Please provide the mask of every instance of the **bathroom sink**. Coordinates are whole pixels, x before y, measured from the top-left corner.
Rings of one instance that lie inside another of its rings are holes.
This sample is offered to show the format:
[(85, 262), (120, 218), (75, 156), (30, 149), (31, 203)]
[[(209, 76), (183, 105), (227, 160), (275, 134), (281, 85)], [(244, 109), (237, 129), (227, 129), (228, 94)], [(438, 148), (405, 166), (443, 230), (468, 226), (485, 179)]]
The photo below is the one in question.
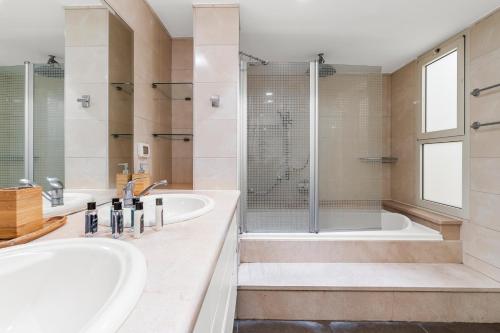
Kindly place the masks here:
[(60, 206), (52, 207), (50, 201), (43, 197), (43, 213), (44, 217), (49, 217), (59, 215), (64, 215), (82, 210), (86, 208), (87, 202), (94, 200), (91, 194), (80, 193), (64, 192), (64, 205)]
[[(156, 198), (163, 198), (164, 216), (164, 224), (170, 224), (189, 220), (200, 216), (212, 210), (214, 206), (214, 201), (210, 198), (204, 195), (177, 193), (171, 193), (169, 194), (157, 194), (144, 196), (140, 198), (144, 203), (144, 214), (145, 226), (150, 226), (154, 225)], [(109, 206), (99, 209), (99, 220), (101, 224), (109, 226)], [(127, 220), (125, 226), (130, 226)]]
[(19, 333), (66, 333), (70, 332), (93, 333), (115, 332), (125, 320), (141, 296), (146, 277), (146, 262), (141, 252), (132, 245), (126, 242), (107, 239), (91, 239), (79, 238), (41, 242), (12, 247), (0, 251), (0, 332)]

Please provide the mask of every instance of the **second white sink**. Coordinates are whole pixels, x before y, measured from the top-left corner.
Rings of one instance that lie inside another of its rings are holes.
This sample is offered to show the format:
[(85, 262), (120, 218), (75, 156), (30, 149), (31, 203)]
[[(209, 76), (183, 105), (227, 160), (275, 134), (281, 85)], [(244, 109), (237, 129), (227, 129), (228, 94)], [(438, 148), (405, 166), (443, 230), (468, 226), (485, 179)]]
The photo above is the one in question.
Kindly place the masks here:
[[(180, 222), (195, 218), (205, 214), (213, 209), (215, 201), (207, 196), (196, 194), (170, 193), (168, 194), (157, 194), (141, 197), (141, 199), (144, 203), (144, 220), (145, 226), (150, 226), (154, 225), (156, 198), (163, 198), (164, 216), (163, 214), (164, 224), (168, 224)], [(109, 226), (109, 215), (110, 207), (106, 206), (99, 210), (99, 220), (100, 224)], [(130, 224), (126, 221), (125, 226), (129, 228)]]

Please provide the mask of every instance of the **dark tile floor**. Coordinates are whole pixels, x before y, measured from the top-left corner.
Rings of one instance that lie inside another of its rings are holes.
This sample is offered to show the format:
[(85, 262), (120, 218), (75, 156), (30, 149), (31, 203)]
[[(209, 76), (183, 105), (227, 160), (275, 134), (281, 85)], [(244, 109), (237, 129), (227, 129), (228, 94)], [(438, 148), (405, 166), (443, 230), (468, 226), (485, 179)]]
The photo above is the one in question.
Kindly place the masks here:
[(234, 333), (500, 333), (500, 324), (482, 324), (460, 323), (439, 323), (399, 322), (334, 322), (322, 321), (318, 322), (310, 321), (293, 321), (249, 320), (235, 321)]

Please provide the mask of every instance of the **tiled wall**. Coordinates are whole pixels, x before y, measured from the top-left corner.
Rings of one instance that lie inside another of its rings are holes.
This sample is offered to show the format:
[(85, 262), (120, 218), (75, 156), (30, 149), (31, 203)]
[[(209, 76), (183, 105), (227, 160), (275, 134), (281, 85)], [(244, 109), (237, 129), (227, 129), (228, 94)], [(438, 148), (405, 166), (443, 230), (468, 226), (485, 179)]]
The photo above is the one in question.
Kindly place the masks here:
[[(193, 82), (193, 38), (176, 38), (172, 40), (172, 82)], [(172, 143), (172, 183), (179, 184), (185, 184), (188, 186), (193, 183), (193, 141), (174, 140)], [(181, 100), (172, 100), (172, 133), (193, 133), (193, 101)]]
[[(108, 8), (67, 8), (65, 13), (65, 39), (65, 130), (65, 184), (67, 188), (108, 188), (108, 38)], [(81, 104), (75, 100), (83, 95), (91, 95), (91, 108), (82, 108)]]
[[(500, 127), (489, 127), (470, 132), (470, 189), (469, 218), (462, 224), (461, 237), (463, 243), (464, 263), (495, 279), (500, 281), (500, 196)], [(417, 170), (416, 131), (416, 117), (418, 97), (417, 68), (416, 62), (412, 62), (392, 74), (391, 86), (392, 122), (392, 154), (400, 159), (392, 168), (392, 199), (415, 205), (417, 192), (416, 185)], [(479, 88), (498, 83), (500, 78), (500, 10), (479, 21), (471, 27), (468, 41), (470, 57), (469, 70), (466, 74), (470, 83), (470, 89)], [(500, 117), (500, 94), (499, 89), (484, 93), (479, 97), (470, 97), (469, 109), (470, 121), (498, 121)]]
[[(470, 139), (470, 220), (462, 225), (462, 237), (465, 263), (500, 281), (500, 144), (500, 126), (493, 126), (480, 129), (476, 131), (471, 130)], [(500, 79), (500, 19), (500, 10), (471, 27), (470, 34), (470, 89), (479, 88), (499, 83)], [(489, 92), (481, 93), (480, 97), (470, 97), (470, 121), (479, 121), (484, 122), (500, 120), (500, 90), (496, 89)]]
[[(171, 68), (172, 40), (167, 30), (146, 2), (142, 0), (106, 0), (109, 4), (134, 32), (134, 146), (139, 142), (151, 144), (152, 159), (148, 162), (153, 179), (172, 179), (171, 161), (172, 151), (171, 141), (160, 138), (154, 139), (152, 133), (168, 133), (171, 128), (172, 117), (170, 100), (158, 90), (151, 87), (152, 82), (169, 82), (171, 77)], [(134, 165), (136, 170), (140, 167), (135, 148), (134, 151)]]
[[(239, 8), (233, 5), (200, 5), (194, 7), (194, 77), (193, 130), (194, 137), (193, 148), (194, 162), (193, 183), (195, 189), (236, 189), (238, 185), (238, 139), (238, 106), (239, 64)], [(211, 107), (210, 97), (214, 95), (220, 95), (220, 108)]]
[(117, 16), (110, 13), (109, 18), (109, 80), (111, 84), (109, 86), (109, 115), (108, 119), (109, 137), (109, 186), (112, 188), (116, 187), (116, 174), (122, 170), (117, 164), (127, 163), (131, 169), (133, 166), (133, 137), (128, 136), (114, 137), (110, 135), (114, 133), (127, 134), (133, 134), (133, 93), (125, 84), (120, 91), (112, 83), (133, 82), (133, 31)]

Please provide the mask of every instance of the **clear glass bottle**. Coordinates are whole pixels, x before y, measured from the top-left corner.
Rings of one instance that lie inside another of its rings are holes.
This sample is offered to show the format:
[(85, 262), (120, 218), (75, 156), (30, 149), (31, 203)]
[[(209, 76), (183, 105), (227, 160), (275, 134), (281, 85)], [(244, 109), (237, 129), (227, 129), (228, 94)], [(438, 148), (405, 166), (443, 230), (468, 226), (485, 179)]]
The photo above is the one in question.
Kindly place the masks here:
[(118, 198), (112, 198), (110, 209), (110, 222), (111, 222), (113, 210), (114, 210), (114, 205), (116, 202), (120, 202), (120, 199)]
[(163, 202), (162, 198), (156, 198), (155, 215), (155, 229), (156, 231), (160, 231), (162, 228), (164, 223), (163, 220)]
[(136, 239), (140, 238), (142, 234), (144, 231), (144, 221), (143, 206), (143, 202), (138, 201), (135, 206), (134, 217), (134, 225), (133, 234)]
[(124, 224), (123, 219), (123, 213), (122, 206), (121, 202), (116, 202), (113, 206), (113, 211), (111, 217), (111, 225), (112, 237), (116, 239), (121, 237), (123, 233)]
[(85, 213), (85, 236), (88, 237), (92, 237), (98, 230), (98, 216), (96, 208), (96, 202), (88, 202), (87, 205), (87, 210)]

